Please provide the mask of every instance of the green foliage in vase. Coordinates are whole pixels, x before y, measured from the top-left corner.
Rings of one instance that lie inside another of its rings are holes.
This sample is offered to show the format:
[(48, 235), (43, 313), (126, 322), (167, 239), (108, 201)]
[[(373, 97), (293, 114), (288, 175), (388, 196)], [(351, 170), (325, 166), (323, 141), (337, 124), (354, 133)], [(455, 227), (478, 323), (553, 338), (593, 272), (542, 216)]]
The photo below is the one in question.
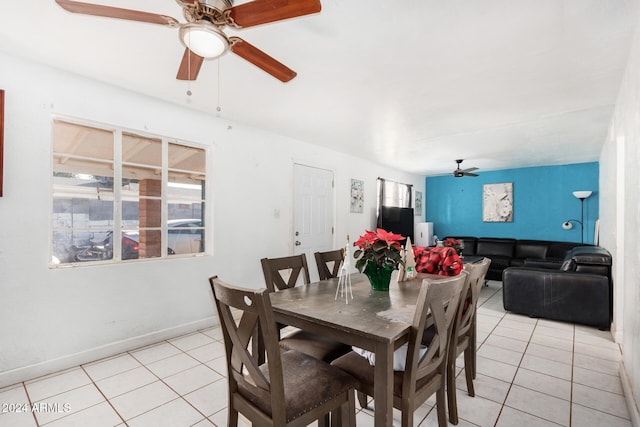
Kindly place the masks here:
[(399, 263), (404, 265), (401, 253), (402, 248), (400, 241), (404, 239), (403, 236), (378, 228), (375, 232), (367, 230), (353, 245), (359, 248), (353, 253), (356, 260), (355, 266), (362, 273), (368, 262), (375, 264), (377, 268), (389, 267), (397, 270)]

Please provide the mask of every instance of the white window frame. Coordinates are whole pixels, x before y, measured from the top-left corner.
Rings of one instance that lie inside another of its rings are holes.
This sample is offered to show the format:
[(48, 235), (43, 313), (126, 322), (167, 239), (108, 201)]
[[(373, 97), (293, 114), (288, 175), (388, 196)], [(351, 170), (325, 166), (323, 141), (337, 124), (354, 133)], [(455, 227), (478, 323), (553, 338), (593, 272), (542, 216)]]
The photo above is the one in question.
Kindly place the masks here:
[[(51, 165), (50, 176), (49, 249), (49, 268), (62, 268), (120, 263), (131, 263), (167, 259), (176, 259), (211, 255), (212, 242), (213, 236), (211, 216), (213, 210), (211, 192), (211, 147), (206, 145), (129, 128), (61, 115), (53, 115), (51, 122), (51, 153), (50, 157)], [(114, 182), (122, 182), (122, 172), (123, 168), (122, 151), (123, 133), (133, 134), (142, 137), (160, 140), (162, 144), (162, 167), (161, 222), (161, 256), (122, 260), (122, 239), (116, 237), (122, 231), (122, 193), (120, 185), (113, 185), (113, 257), (107, 260), (80, 262), (59, 263), (55, 261), (53, 236), (55, 229), (53, 222), (54, 186), (54, 129), (56, 120), (75, 125), (90, 127), (114, 133)], [(168, 232), (169, 180), (169, 144), (175, 144), (187, 147), (203, 150), (205, 156), (204, 187), (205, 195), (202, 214), (205, 243), (202, 252), (183, 254), (168, 255), (167, 250), (169, 236)]]

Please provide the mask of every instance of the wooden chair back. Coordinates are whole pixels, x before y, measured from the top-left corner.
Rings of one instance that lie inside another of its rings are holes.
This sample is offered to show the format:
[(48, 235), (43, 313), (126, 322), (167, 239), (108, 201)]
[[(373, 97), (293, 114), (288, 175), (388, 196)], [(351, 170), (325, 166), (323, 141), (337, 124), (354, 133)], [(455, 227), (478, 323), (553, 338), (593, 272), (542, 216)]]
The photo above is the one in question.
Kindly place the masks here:
[(304, 253), (299, 255), (277, 258), (262, 258), (261, 262), (267, 288), (271, 292), (294, 287), (302, 274), (304, 284), (310, 284), (310, 278), (306, 256)]
[[(278, 332), (267, 289), (243, 289), (226, 283), (214, 276), (209, 279), (223, 334), (228, 374), (228, 426), (237, 427), (239, 412), (246, 416), (252, 425), (268, 427), (305, 426), (317, 420), (319, 426), (328, 427), (330, 412), (339, 426), (343, 420), (349, 426), (355, 426), (355, 400), (353, 394), (357, 381), (346, 373), (312, 357), (296, 351), (282, 351), (278, 342)], [(263, 344), (266, 363), (261, 362), (262, 352), (255, 353), (253, 342), (258, 335)]]
[(319, 275), (319, 280), (325, 280), (338, 277), (342, 261), (344, 260), (344, 249), (339, 249), (337, 250), (322, 252), (317, 252), (314, 254)]
[[(278, 334), (267, 289), (262, 288), (257, 290), (239, 288), (225, 283), (216, 277), (211, 277), (210, 281), (222, 329), (226, 352), (230, 399), (237, 399), (238, 388), (250, 389), (252, 393), (264, 398), (270, 396), (272, 403), (272, 418), (275, 425), (285, 425), (285, 409), (279, 399), (283, 399), (284, 393), (283, 375), (278, 342)], [(261, 335), (268, 362), (268, 376), (261, 370), (259, 358), (250, 351), (250, 343), (256, 331)], [(233, 310), (237, 310), (242, 313), (240, 317), (234, 316)], [(244, 405), (250, 405), (249, 401)]]
[[(418, 298), (415, 312), (409, 336), (409, 346), (403, 380), (402, 393), (402, 399), (411, 401), (411, 413), (432, 394), (444, 384), (448, 346), (459, 303), (460, 297), (464, 287), (468, 282), (468, 274), (463, 271), (459, 275), (435, 281), (425, 279)], [(419, 359), (419, 353), (428, 315), (432, 317), (434, 332), (425, 354)], [(428, 381), (419, 389), (417, 385), (426, 377), (440, 377), (435, 380)]]

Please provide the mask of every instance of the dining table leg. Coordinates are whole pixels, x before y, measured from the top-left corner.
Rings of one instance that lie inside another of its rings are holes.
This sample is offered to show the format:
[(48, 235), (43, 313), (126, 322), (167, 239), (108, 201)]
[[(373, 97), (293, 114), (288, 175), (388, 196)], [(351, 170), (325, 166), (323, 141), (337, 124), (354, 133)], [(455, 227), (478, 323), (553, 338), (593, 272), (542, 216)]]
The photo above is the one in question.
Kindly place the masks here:
[(393, 425), (393, 351), (394, 353), (393, 343), (384, 343), (380, 342), (376, 344), (375, 354), (374, 389), (374, 425), (377, 427), (388, 427)]

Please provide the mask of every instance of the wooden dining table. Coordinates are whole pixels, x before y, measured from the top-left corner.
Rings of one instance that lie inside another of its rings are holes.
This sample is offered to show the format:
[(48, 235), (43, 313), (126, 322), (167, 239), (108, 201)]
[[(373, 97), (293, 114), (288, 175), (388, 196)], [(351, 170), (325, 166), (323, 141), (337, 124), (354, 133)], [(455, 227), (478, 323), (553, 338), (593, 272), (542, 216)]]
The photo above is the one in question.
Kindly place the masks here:
[(339, 292), (336, 298), (338, 279), (331, 279), (291, 288), (270, 294), (271, 303), (276, 321), (331, 338), (375, 353), (375, 367), (374, 380), (376, 385), (374, 394), (375, 408), (374, 414), (375, 426), (392, 426), (393, 410), (393, 351), (408, 341), (408, 334), (420, 288), (424, 278), (438, 280), (447, 277), (428, 274), (419, 274), (417, 278), (410, 281), (400, 282), (392, 280), (389, 291), (376, 291), (372, 290), (367, 277), (359, 273), (350, 275), (352, 288), (353, 298), (346, 299), (345, 295)]

